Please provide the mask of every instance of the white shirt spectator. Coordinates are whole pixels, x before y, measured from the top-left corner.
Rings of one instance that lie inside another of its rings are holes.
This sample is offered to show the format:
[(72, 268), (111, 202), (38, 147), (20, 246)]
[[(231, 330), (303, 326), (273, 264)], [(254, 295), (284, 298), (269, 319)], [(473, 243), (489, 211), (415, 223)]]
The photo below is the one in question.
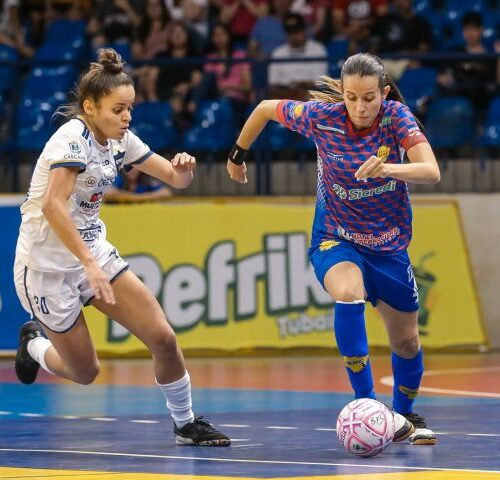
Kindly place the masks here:
[(302, 47), (294, 48), (288, 43), (277, 48), (271, 53), (271, 59), (275, 59), (294, 58), (294, 59), (307, 58), (324, 57), (325, 61), (289, 62), (281, 62), (271, 63), (268, 72), (268, 83), (271, 85), (289, 85), (293, 83), (304, 82), (314, 82), (319, 76), (327, 74), (328, 65), (326, 48), (320, 43), (309, 38)]

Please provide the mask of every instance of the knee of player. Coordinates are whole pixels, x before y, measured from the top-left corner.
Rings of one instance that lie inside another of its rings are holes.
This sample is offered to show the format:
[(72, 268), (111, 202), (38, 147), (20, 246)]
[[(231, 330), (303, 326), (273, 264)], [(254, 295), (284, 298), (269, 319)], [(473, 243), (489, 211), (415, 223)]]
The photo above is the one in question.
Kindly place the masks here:
[(342, 287), (336, 292), (335, 296), (335, 300), (340, 302), (349, 303), (359, 301), (364, 299), (364, 296), (361, 290), (355, 286), (345, 285), (347, 286)]
[(84, 385), (88, 385), (93, 383), (99, 373), (100, 369), (99, 361), (91, 365), (87, 365), (80, 369), (74, 372), (75, 381), (80, 384)]
[(172, 330), (168, 329), (164, 329), (161, 331), (154, 335), (154, 339), (148, 346), (151, 351), (154, 355), (167, 355), (176, 354), (177, 350), (177, 342), (175, 334)]
[(392, 348), (397, 355), (403, 358), (408, 358), (406, 359), (414, 358), (418, 354), (420, 347), (419, 339), (418, 336), (414, 336), (410, 338), (405, 338), (397, 339), (393, 340)]

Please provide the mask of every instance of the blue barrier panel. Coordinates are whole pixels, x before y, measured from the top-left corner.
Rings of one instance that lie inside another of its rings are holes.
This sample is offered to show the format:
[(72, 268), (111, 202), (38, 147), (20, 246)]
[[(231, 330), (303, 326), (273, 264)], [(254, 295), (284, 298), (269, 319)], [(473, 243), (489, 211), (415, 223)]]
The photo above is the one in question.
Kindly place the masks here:
[(0, 342), (0, 351), (5, 350), (13, 350), (17, 348), (18, 339), (17, 339), (19, 327), (23, 323), (29, 318), (18, 300), (15, 290), (13, 278), (13, 267), (15, 252), (15, 247), (17, 239), (20, 221), (20, 213), (18, 205), (12, 205), (6, 206), (0, 205), (0, 223), (2, 226), (2, 231), (0, 237), (0, 325), (1, 329)]

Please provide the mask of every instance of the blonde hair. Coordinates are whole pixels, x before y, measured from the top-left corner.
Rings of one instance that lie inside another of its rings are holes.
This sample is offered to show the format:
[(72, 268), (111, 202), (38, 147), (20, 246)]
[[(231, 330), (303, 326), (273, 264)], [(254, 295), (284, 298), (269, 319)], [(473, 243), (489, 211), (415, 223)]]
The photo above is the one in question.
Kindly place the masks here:
[(332, 103), (343, 102), (343, 81), (344, 77), (349, 75), (370, 76), (374, 76), (378, 77), (379, 88), (382, 92), (386, 85), (390, 85), (390, 91), (387, 97), (390, 100), (395, 100), (405, 104), (403, 96), (393, 81), (387, 73), (383, 64), (379, 57), (368, 53), (360, 53), (348, 57), (343, 66), (341, 72), (340, 79), (334, 79), (328, 76), (321, 76), (318, 83), (320, 87), (325, 87), (321, 90), (309, 90), (310, 100), (315, 100)]

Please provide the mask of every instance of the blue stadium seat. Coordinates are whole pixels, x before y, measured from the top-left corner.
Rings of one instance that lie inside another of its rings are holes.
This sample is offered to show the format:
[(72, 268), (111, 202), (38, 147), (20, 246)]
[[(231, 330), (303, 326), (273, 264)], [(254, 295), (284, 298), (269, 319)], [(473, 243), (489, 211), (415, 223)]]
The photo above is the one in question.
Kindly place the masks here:
[(493, 146), (500, 147), (500, 96), (495, 97), (489, 106), (487, 117), (484, 128), (484, 132), (480, 140), (480, 146), (493, 147)]
[(176, 141), (178, 137), (178, 133), (174, 125), (172, 108), (169, 103), (163, 102), (144, 102), (135, 106), (132, 115), (131, 130), (137, 135), (154, 151), (159, 151), (163, 149), (176, 146)]
[(231, 148), (236, 136), (236, 129), (232, 107), (229, 100), (224, 99), (218, 100), (208, 100), (201, 103), (195, 115), (194, 126), (184, 134), (183, 143), (185, 150), (214, 152)]
[(55, 45), (63, 43), (71, 46), (74, 48), (78, 48), (85, 38), (86, 23), (83, 21), (74, 21), (63, 19), (52, 22), (47, 28), (44, 39), (44, 43)]
[(329, 75), (335, 78), (338, 78), (343, 64), (348, 55), (348, 39), (337, 39), (333, 38), (327, 43), (327, 47), (329, 67)]
[(132, 57), (131, 50), (131, 46), (129, 42), (116, 42), (118, 43), (113, 43), (98, 47), (94, 50), (93, 55), (93, 60), (97, 58), (97, 51), (102, 48), (104, 49), (111, 48), (121, 55), (122, 59), (126, 62), (130, 62)]
[(25, 99), (17, 106), (16, 117), (17, 128), (16, 137), (17, 147), (23, 151), (31, 151), (41, 152), (45, 144), (55, 130), (55, 125), (52, 121), (52, 115), (55, 111), (56, 105), (43, 100), (31, 99)]
[(80, 53), (69, 46), (64, 44), (44, 44), (36, 50), (33, 60), (35, 64), (44, 64), (51, 63), (58, 64), (68, 62), (74, 62), (80, 58)]
[(405, 70), (398, 83), (401, 92), (405, 98), (407, 104), (413, 113), (418, 113), (419, 107), (423, 101), (424, 101), (434, 93), (435, 89), (437, 72), (435, 69), (426, 67), (421, 67), (419, 68), (409, 69)]
[(432, 146), (438, 148), (448, 148), (467, 145), (475, 138), (475, 126), (473, 120), (473, 109), (470, 101), (463, 97), (443, 97), (432, 103), (429, 108), (427, 114), (427, 119), (425, 124), (427, 136)]
[[(6, 93), (15, 85), (16, 81), (16, 70), (14, 67), (6, 65), (0, 65), (0, 93)], [(9, 46), (5, 45), (0, 45), (0, 62), (16, 62), (18, 59), (18, 55), (17, 51), (13, 48)]]
[(23, 97), (38, 99), (43, 99), (47, 100), (62, 93), (64, 94), (74, 86), (74, 83), (77, 78), (78, 71), (74, 67), (64, 66), (58, 67), (37, 67), (33, 68), (24, 85), (23, 93)]

